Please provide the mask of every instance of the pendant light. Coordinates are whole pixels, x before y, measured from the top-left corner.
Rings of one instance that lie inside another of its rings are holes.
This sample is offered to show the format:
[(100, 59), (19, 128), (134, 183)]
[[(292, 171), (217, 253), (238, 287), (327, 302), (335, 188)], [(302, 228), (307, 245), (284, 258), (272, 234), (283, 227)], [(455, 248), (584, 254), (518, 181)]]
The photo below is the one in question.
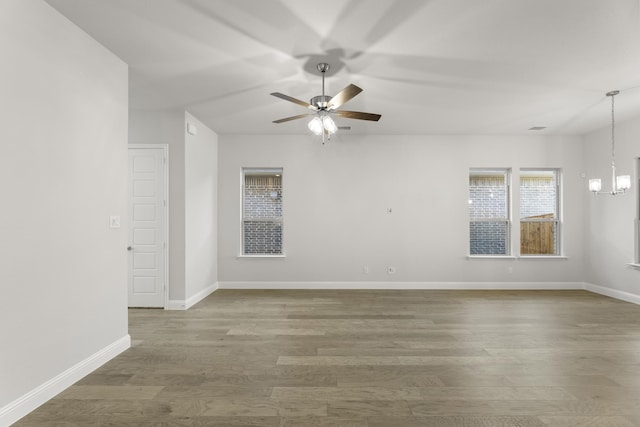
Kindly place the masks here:
[(619, 94), (618, 89), (607, 93), (605, 95), (611, 97), (611, 172), (611, 191), (602, 191), (602, 182), (600, 178), (593, 179), (589, 179), (589, 190), (595, 195), (607, 194), (611, 195), (624, 194), (629, 188), (630, 190), (631, 182), (630, 175), (616, 176), (615, 155), (615, 127), (614, 104), (614, 97)]

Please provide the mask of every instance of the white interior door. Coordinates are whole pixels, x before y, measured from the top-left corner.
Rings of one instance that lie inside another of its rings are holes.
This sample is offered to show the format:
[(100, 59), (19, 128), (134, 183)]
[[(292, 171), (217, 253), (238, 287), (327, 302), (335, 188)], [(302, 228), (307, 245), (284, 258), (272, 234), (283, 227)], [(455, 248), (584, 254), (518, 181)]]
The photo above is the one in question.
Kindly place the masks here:
[(165, 307), (166, 303), (166, 202), (165, 193), (166, 161), (165, 148), (129, 148), (129, 204), (128, 208), (129, 222), (128, 238), (129, 244), (128, 271), (129, 307)]

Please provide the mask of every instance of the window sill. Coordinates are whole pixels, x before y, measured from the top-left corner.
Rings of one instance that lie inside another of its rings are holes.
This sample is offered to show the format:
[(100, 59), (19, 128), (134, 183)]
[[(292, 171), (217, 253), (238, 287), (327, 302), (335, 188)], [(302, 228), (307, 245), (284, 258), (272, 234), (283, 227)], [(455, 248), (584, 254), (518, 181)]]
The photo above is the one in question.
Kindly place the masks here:
[(627, 265), (631, 267), (633, 269), (640, 270), (640, 264), (636, 263), (628, 263)]
[[(559, 256), (537, 255), (514, 256), (506, 255), (468, 255), (466, 259), (494, 259), (517, 260), (521, 259), (524, 260), (567, 260), (570, 259), (566, 256)], [(640, 264), (628, 264), (634, 267), (640, 268)]]
[(498, 259), (515, 260), (516, 258), (515, 256), (507, 255), (469, 255), (468, 254), (467, 259)]
[(526, 255), (522, 256), (519, 256), (518, 259), (535, 260), (566, 260), (570, 259), (566, 256), (554, 255)]
[(239, 255), (235, 258), (238, 259), (282, 259), (286, 258), (286, 254), (281, 254), (275, 255), (277, 254), (271, 255), (259, 255), (255, 254), (257, 255)]

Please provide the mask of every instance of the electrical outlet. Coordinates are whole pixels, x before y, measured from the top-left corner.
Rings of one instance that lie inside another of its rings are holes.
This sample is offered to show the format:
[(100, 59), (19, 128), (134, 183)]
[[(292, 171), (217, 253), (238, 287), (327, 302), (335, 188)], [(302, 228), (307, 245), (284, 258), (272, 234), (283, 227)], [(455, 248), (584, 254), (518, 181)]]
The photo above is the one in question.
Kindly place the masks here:
[(369, 267), (367, 266), (363, 266), (362, 269), (362, 273), (366, 275), (367, 274), (369, 274)]
[(388, 274), (395, 274), (396, 272), (396, 267), (392, 266), (389, 266), (387, 270)]

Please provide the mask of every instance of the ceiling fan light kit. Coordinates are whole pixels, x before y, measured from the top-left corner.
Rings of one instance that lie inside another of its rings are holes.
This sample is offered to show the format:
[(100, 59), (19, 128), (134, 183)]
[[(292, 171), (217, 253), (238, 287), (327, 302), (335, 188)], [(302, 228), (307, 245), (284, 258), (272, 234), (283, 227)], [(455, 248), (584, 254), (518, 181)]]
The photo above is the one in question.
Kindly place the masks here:
[(333, 114), (344, 118), (373, 121), (377, 121), (381, 118), (380, 114), (351, 111), (338, 110), (338, 108), (361, 92), (363, 90), (355, 85), (351, 84), (345, 88), (336, 95), (332, 97), (325, 94), (325, 74), (330, 68), (329, 63), (320, 63), (316, 66), (322, 77), (322, 95), (316, 96), (311, 98), (309, 104), (303, 101), (278, 92), (271, 93), (271, 95), (315, 111), (312, 113), (302, 114), (281, 119), (275, 120), (272, 123), (282, 123), (311, 116), (314, 116), (307, 126), (312, 133), (318, 136), (322, 135), (322, 141), (325, 142), (325, 135), (328, 139), (340, 129), (329, 115)]
[(334, 134), (338, 129), (337, 126), (333, 120), (328, 115), (324, 115), (322, 119), (323, 126), (326, 131), (330, 135)]
[(595, 195), (613, 195), (622, 194), (631, 188), (631, 180), (630, 175), (626, 175), (616, 176), (615, 155), (615, 127), (614, 104), (614, 97), (620, 93), (617, 89), (606, 93), (606, 96), (611, 97), (611, 179), (611, 191), (602, 191), (602, 182), (600, 178), (589, 179), (589, 190)]
[(323, 125), (322, 121), (319, 117), (315, 117), (308, 123), (308, 127), (311, 132), (318, 136), (322, 134), (323, 130)]

